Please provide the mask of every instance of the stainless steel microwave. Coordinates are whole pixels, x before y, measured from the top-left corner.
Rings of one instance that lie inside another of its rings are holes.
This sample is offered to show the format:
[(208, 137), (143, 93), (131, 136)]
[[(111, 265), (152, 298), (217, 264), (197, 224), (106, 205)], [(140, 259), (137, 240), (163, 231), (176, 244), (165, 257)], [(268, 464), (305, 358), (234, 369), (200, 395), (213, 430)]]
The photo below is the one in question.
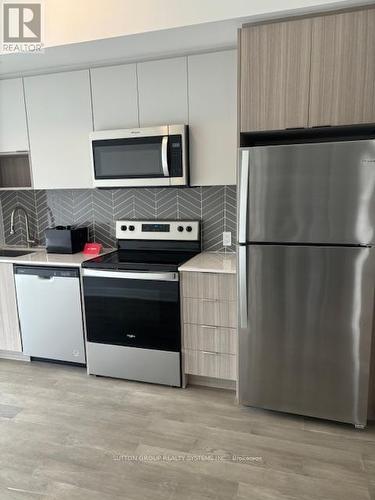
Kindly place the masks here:
[(188, 162), (188, 125), (166, 125), (155, 127), (98, 131), (90, 133), (90, 144), (94, 183), (94, 187), (135, 187), (158, 186), (187, 186), (189, 181)]

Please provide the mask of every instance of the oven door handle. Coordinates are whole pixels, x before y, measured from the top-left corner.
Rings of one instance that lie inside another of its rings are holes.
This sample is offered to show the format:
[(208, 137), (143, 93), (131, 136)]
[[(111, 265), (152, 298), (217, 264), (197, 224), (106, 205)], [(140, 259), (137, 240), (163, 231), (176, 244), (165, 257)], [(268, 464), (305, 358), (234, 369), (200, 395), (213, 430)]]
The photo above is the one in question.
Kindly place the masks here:
[(83, 269), (83, 276), (87, 277), (108, 278), (119, 279), (148, 280), (161, 281), (179, 281), (179, 276), (177, 272), (162, 272), (158, 273), (146, 272), (135, 272), (113, 271), (108, 271), (87, 269)]
[(162, 139), (161, 148), (161, 157), (162, 167), (163, 173), (165, 177), (169, 177), (168, 156), (167, 152), (168, 150), (168, 136), (164, 136)]

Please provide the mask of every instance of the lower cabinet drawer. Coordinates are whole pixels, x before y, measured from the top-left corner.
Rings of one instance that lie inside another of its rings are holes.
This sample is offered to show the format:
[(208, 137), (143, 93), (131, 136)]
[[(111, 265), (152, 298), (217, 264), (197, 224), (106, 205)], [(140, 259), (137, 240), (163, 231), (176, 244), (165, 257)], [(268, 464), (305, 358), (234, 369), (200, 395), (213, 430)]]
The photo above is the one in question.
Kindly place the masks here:
[(233, 328), (226, 328), (214, 326), (188, 324), (184, 324), (184, 348), (192, 350), (209, 351), (226, 354), (237, 354), (237, 330)]
[(193, 272), (183, 272), (182, 277), (182, 289), (184, 298), (202, 298), (218, 300), (236, 300), (236, 276), (232, 274), (211, 273)]
[(225, 354), (207, 351), (202, 351), (186, 349), (184, 350), (185, 357), (185, 373), (195, 375), (217, 378), (231, 380), (236, 380), (236, 356), (231, 354)]
[(223, 327), (236, 328), (237, 324), (237, 316), (236, 301), (221, 301), (190, 298), (183, 298), (183, 307), (184, 323), (192, 324), (205, 325), (219, 326)]

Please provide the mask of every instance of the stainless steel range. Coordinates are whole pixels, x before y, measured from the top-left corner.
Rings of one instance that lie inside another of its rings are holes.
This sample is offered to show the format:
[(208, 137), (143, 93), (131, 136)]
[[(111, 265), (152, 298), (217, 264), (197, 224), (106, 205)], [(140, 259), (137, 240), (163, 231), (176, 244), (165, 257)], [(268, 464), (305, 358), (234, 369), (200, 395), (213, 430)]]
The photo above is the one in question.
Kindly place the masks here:
[(201, 251), (200, 232), (200, 223), (196, 221), (139, 221), (129, 220), (116, 222), (117, 251), (88, 261), (83, 264), (83, 283), (87, 337), (87, 356), (88, 372), (92, 374), (176, 386), (181, 387), (181, 338), (179, 282), (178, 267)]

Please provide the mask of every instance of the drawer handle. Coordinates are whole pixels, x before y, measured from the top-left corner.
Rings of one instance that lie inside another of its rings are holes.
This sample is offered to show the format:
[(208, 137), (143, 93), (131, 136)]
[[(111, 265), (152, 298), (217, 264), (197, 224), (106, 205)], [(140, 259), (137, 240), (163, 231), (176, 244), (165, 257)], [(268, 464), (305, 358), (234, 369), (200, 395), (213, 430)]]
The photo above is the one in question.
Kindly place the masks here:
[(203, 351), (202, 350), (203, 354), (211, 355), (215, 355), (215, 357), (218, 353), (217, 352), (209, 351)]
[(217, 330), (217, 327), (216, 326), (202, 325), (201, 324), (201, 328), (206, 329), (210, 329)]

